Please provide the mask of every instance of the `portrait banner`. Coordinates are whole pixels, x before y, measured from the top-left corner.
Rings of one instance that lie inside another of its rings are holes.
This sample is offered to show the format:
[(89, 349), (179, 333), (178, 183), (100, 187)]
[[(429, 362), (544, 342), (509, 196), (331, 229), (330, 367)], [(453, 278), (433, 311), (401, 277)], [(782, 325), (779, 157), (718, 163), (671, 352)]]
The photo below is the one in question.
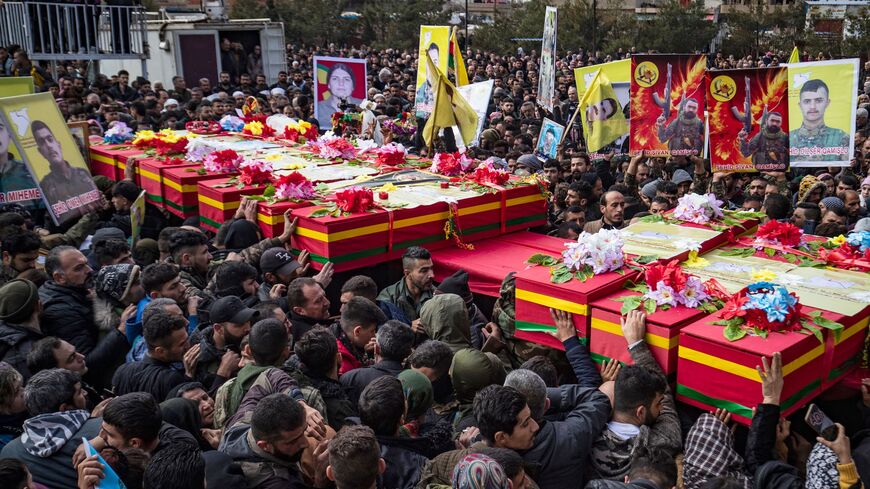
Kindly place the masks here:
[(0, 97), (5, 97), (30, 94), (34, 93), (35, 88), (32, 76), (23, 76), (19, 77), (0, 77)]
[(647, 156), (684, 156), (699, 155), (703, 152), (705, 130), (703, 117), (705, 98), (704, 86), (706, 65), (706, 55), (635, 55), (631, 57), (630, 106), (630, 154), (636, 154), (644, 150)]
[(549, 112), (553, 112), (553, 101), (555, 86), (555, 67), (557, 35), (557, 7), (546, 6), (545, 14), (543, 36), (539, 70), (539, 75), (537, 91), (537, 100), (540, 106), (546, 108)]
[[(494, 86), (494, 80), (489, 80), (485, 81), (456, 87), (457, 91), (469, 104), (478, 116), (478, 122), (474, 139), (466, 146), (471, 147), (475, 147), (479, 145), (479, 137), (486, 121), (486, 114), (488, 106)], [(462, 141), (462, 137), (458, 127), (453, 127), (455, 139), (458, 145)]]
[(542, 160), (557, 158), (558, 150), (558, 146), (561, 141), (565, 128), (566, 127), (547, 118), (544, 118), (535, 151), (535, 155)]
[(628, 122), (623, 111), (623, 107), (619, 102), (611, 83), (603, 73), (599, 70), (580, 102), (580, 113), (588, 151), (592, 154), (598, 153), (605, 148), (615, 146), (614, 142), (623, 137), (628, 131)]
[(367, 98), (367, 76), (365, 59), (326, 57), (315, 56), (313, 60), (314, 68), (314, 88), (315, 98), (314, 114), (321, 129), (332, 129), (332, 115), (336, 112), (343, 112), (342, 107), (350, 106), (355, 107)]
[(783, 67), (716, 71), (708, 71), (706, 100), (709, 117), (710, 158), (713, 172), (787, 171), (789, 158), (789, 115), (787, 83), (787, 70)]
[(582, 100), (598, 72), (609, 81), (616, 98), (623, 110), (623, 114), (626, 120), (625, 132), (613, 142), (596, 151), (589, 151), (589, 156), (592, 161), (603, 159), (612, 153), (616, 156), (628, 154), (629, 150), (629, 129), (630, 115), (629, 110), (630, 98), (631, 62), (630, 58), (596, 65), (592, 65), (574, 69), (575, 81), (578, 96), (578, 100)]
[(141, 234), (141, 231), (144, 223), (145, 213), (145, 197), (146, 193), (143, 189), (134, 201), (130, 209), (131, 227), (131, 233), (130, 242), (131, 246), (135, 246)]
[(23, 160), (16, 164), (24, 163), (29, 173), (37, 184), (42, 198), (55, 224), (60, 225), (101, 208), (101, 193), (97, 190), (87, 166), (71, 134), (63, 116), (49, 93), (0, 98), (0, 118)]
[(432, 111), (434, 100), (434, 95), (432, 89), (437, 79), (437, 73), (429, 73), (426, 62), (427, 51), (436, 67), (443, 73), (447, 73), (450, 43), (450, 26), (420, 26), (420, 32), (415, 100), (415, 114), (417, 118), (426, 119)]
[(790, 144), (790, 163), (792, 167), (808, 167), (849, 166), (854, 151), (859, 67), (859, 59), (838, 60), (788, 64), (788, 101), (791, 117), (789, 136)]

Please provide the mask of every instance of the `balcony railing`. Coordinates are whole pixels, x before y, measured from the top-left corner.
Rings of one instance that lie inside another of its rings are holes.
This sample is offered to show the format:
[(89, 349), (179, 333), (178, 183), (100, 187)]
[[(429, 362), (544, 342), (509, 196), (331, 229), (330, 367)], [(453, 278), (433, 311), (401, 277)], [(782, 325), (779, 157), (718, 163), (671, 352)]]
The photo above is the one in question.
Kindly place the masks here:
[(89, 0), (84, 4), (73, 4), (30, 2), (3, 2), (0, 8), (0, 44), (5, 46), (18, 45), (27, 51), (32, 59), (39, 60), (147, 59), (148, 53), (144, 7), (138, 6), (110, 6), (100, 5), (93, 0)]

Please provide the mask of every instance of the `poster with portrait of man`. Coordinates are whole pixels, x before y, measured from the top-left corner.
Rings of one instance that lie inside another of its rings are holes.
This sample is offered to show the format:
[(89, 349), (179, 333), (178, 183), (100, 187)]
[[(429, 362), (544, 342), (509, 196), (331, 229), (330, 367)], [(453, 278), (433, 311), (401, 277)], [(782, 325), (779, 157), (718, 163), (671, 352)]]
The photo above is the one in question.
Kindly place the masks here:
[(706, 101), (709, 114), (709, 132), (710, 156), (713, 172), (779, 172), (788, 170), (789, 154), (789, 112), (787, 90), (787, 73), (784, 66), (752, 69), (708, 71)]
[(561, 142), (565, 127), (547, 118), (544, 118), (535, 151), (535, 156), (542, 160), (557, 158), (558, 152), (558, 146)]
[(791, 118), (789, 135), (790, 147), (790, 164), (794, 167), (810, 167), (849, 166), (854, 151), (859, 67), (859, 59), (838, 60), (788, 64), (788, 95)]
[(705, 55), (686, 55), (653, 54), (649, 55), (633, 55), (631, 59), (630, 104), (630, 154), (636, 154), (643, 150), (647, 156), (686, 156), (701, 155), (704, 147), (705, 126), (704, 122), (705, 98), (704, 82), (707, 63)]
[[(577, 92), (578, 100), (582, 100), (599, 71), (608, 79), (626, 119), (630, 119), (629, 107), (630, 99), (631, 59), (623, 59), (611, 62), (574, 68), (575, 85)], [(618, 138), (612, 143), (596, 151), (589, 151), (589, 156), (592, 161), (603, 159), (610, 154), (618, 157), (629, 153), (629, 132), (627, 128), (625, 133)]]
[(101, 195), (94, 184), (87, 166), (72, 136), (60, 111), (49, 93), (0, 98), (0, 117), (26, 167), (39, 189), (42, 198), (55, 224), (60, 225), (80, 217), (101, 207)]
[(332, 115), (336, 112), (343, 112), (343, 108), (350, 106), (357, 107), (367, 96), (367, 83), (366, 60), (362, 59), (315, 56), (313, 61), (314, 69), (315, 117), (318, 121), (320, 129), (332, 129)]
[(546, 6), (543, 33), (543, 38), (540, 61), (538, 85), (537, 90), (537, 103), (551, 112), (553, 111), (553, 101), (555, 86), (555, 67), (557, 35), (557, 7)]
[(417, 75), (415, 97), (415, 114), (417, 118), (427, 118), (433, 109), (434, 95), (432, 88), (437, 80), (437, 74), (428, 72), (426, 60), (427, 53), (438, 68), (443, 74), (448, 72), (450, 26), (420, 26), (420, 32)]

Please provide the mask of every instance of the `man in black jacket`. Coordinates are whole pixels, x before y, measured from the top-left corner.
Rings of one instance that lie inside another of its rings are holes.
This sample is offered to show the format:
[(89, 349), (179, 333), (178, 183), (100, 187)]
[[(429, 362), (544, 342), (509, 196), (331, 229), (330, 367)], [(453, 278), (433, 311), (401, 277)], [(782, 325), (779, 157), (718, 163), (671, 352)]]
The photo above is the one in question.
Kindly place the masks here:
[(411, 353), (414, 341), (414, 335), (409, 325), (393, 320), (383, 323), (376, 334), (375, 353), (376, 363), (369, 367), (354, 369), (341, 376), (340, 381), (347, 391), (351, 401), (356, 405), (362, 392), (371, 382), (380, 377), (387, 376), (396, 377), (403, 371), (403, 362)]
[(387, 466), (385, 472), (378, 477), (378, 487), (384, 487), (408, 489), (414, 487), (420, 480), (423, 467), (428, 460), (425, 454), (430, 449), (431, 443), (428, 439), (400, 437), (398, 432), (406, 412), (406, 402), (400, 380), (386, 375), (375, 380), (364, 389), (359, 401), (360, 420), (365, 425), (373, 429), (380, 445), (381, 455)]
[(128, 314), (123, 315), (117, 328), (110, 331), (101, 339), (99, 330), (94, 320), (93, 304), (90, 298), (90, 289), (93, 285), (93, 271), (89, 265), (87, 259), (80, 251), (70, 246), (60, 246), (52, 249), (45, 261), (45, 270), (49, 277), (48, 281), (39, 288), (39, 295), (43, 305), (42, 326), (43, 333), (63, 339), (75, 346), (77, 351), (85, 355), (86, 361), (90, 368), (88, 382), (97, 387), (107, 387), (110, 383), (111, 374), (117, 366), (124, 362), (124, 358), (130, 346), (125, 333), (126, 329), (125, 324)]
[(288, 287), (287, 296), (291, 312), (292, 338), (300, 338), (308, 331), (316, 326), (330, 326), (330, 303), (323, 288), (314, 278), (306, 277), (301, 277), (293, 280)]
[(27, 365), (27, 356), (35, 342), (43, 337), (39, 322), (39, 299), (37, 286), (28, 280), (20, 279), (15, 279), (0, 287), (0, 361), (4, 361), (16, 369), (26, 381), (31, 375)]
[(143, 335), (148, 348), (148, 355), (141, 361), (124, 364), (116, 372), (113, 378), (114, 392), (119, 395), (140, 391), (147, 392), (162, 401), (174, 387), (185, 382), (191, 382), (190, 372), (181, 372), (173, 367), (171, 363), (183, 361), (186, 369), (190, 370), (199, 350), (192, 350), (189, 345), (186, 320), (182, 317), (162, 311), (146, 316), (143, 326)]

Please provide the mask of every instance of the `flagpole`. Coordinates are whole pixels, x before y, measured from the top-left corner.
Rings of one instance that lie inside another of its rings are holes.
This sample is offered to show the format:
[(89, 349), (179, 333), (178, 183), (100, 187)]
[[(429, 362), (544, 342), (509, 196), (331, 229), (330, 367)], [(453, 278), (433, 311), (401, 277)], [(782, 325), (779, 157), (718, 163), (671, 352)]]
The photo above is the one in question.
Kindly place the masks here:
[[(432, 133), (428, 147), (428, 156), (431, 160), (433, 156), (432, 152), (434, 144), (434, 140), (437, 134), (438, 128), (435, 124), (437, 120), (435, 116), (438, 106), (436, 98), (439, 90), (440, 90), (441, 78), (439, 74), (437, 84), (437, 90), (435, 86), (432, 87), (433, 97), (433, 109), (429, 117), (433, 119), (432, 128), (433, 126)], [(431, 57), (428, 52), (426, 54), (429, 61), (431, 61)], [(429, 63), (427, 63), (427, 75), (429, 70)], [(433, 62), (431, 66), (435, 66)]]

